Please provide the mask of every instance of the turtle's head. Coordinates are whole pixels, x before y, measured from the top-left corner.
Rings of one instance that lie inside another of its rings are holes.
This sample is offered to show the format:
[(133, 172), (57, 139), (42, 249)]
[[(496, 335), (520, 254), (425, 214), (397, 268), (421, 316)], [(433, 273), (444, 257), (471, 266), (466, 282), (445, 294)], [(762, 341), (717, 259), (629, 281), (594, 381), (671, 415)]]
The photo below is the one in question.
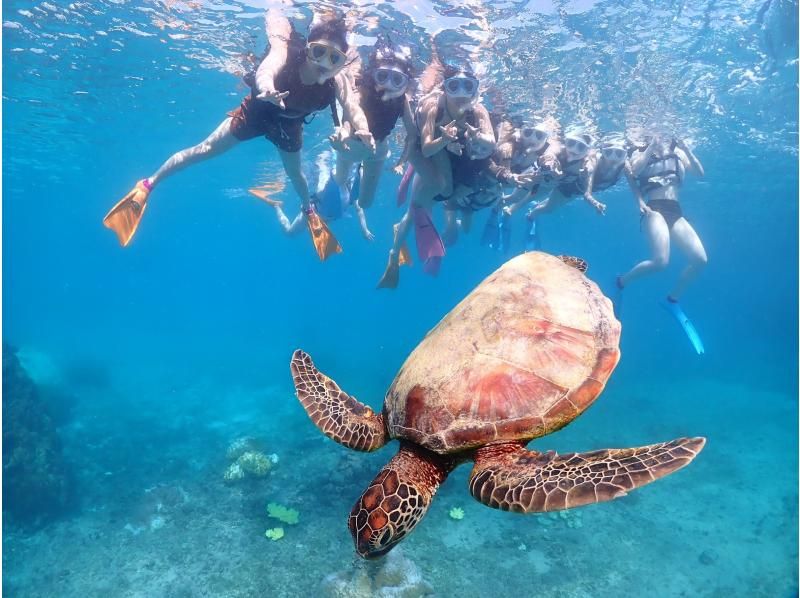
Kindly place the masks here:
[(373, 559), (385, 555), (410, 532), (424, 516), (439, 485), (455, 465), (445, 458), (439, 457), (412, 445), (401, 444), (401, 449), (379, 473), (358, 500), (351, 511), (348, 523), (357, 552), (362, 558)]
[[(417, 507), (422, 505), (422, 497), (418, 497), (415, 489), (406, 484), (400, 482), (397, 473), (384, 468), (358, 500), (351, 511), (348, 524), (357, 552), (361, 557), (369, 559), (381, 557), (390, 551), (414, 526), (426, 509)], [(415, 511), (420, 513), (414, 518)]]

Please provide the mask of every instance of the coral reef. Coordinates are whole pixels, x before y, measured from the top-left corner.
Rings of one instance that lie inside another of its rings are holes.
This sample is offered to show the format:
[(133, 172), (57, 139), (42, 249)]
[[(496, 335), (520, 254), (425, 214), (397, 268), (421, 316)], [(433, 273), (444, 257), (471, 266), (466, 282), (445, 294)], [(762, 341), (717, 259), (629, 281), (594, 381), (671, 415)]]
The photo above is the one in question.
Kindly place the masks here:
[(227, 458), (234, 461), (223, 474), (223, 479), (227, 482), (233, 482), (251, 477), (260, 478), (266, 476), (272, 468), (279, 461), (276, 454), (267, 455), (262, 452), (260, 442), (252, 437), (243, 437), (232, 442), (228, 447), (226, 454)]
[(401, 550), (396, 548), (385, 557), (376, 561), (364, 561), (356, 563), (353, 569), (332, 574), (325, 578), (322, 584), (323, 595), (329, 598), (420, 598), (433, 595), (433, 589), (429, 583), (423, 579), (415, 563), (404, 556)]
[(59, 515), (67, 505), (69, 498), (69, 477), (55, 425), (33, 382), (22, 367), (13, 348), (3, 344), (2, 385), (3, 445), (3, 511), (13, 520), (24, 522), (33, 522)]

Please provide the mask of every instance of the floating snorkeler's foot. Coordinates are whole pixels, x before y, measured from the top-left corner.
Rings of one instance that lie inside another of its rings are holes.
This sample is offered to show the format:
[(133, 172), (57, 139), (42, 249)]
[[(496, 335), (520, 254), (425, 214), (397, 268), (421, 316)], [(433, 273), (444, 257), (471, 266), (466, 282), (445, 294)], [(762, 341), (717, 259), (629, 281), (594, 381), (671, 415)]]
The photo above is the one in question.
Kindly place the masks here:
[(662, 305), (667, 311), (671, 313), (681, 326), (697, 354), (702, 355), (705, 353), (703, 343), (695, 327), (682, 310), (677, 301), (668, 296)]
[(103, 224), (115, 232), (121, 245), (125, 247), (129, 244), (135, 233), (143, 216), (152, 187), (147, 179), (143, 179), (113, 207), (103, 219)]
[(306, 223), (316, 250), (320, 260), (323, 261), (334, 254), (342, 252), (342, 248), (333, 234), (330, 230), (325, 222), (312, 208), (308, 208), (305, 213), (306, 215)]

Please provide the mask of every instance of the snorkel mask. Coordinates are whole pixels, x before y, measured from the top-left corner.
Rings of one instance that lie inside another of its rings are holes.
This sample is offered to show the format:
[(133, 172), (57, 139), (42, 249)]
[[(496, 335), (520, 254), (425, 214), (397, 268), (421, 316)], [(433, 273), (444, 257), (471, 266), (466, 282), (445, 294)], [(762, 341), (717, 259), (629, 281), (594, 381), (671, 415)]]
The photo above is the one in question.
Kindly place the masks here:
[(381, 36), (370, 56), (371, 76), (377, 92), (382, 92), (381, 99), (386, 101), (400, 97), (407, 91), (411, 77), (411, 49), (406, 47), (395, 48), (386, 36)]
[(565, 137), (564, 143), (567, 153), (567, 157), (570, 162), (583, 159), (587, 156), (592, 146), (593, 141), (590, 135), (583, 133), (568, 133)]
[(317, 83), (322, 84), (333, 77), (346, 65), (348, 48), (347, 37), (347, 27), (343, 18), (334, 14), (317, 14), (311, 24), (306, 45), (306, 53), (307, 63), (315, 68), (317, 77)]
[(444, 80), (443, 84), (444, 92), (448, 97), (453, 98), (474, 99), (477, 95), (479, 84), (478, 79), (471, 75), (464, 73), (459, 73)]
[(530, 124), (526, 123), (516, 130), (517, 139), (525, 145), (526, 149), (537, 152), (543, 149), (549, 138), (549, 133), (545, 128), (540, 125), (534, 126)]

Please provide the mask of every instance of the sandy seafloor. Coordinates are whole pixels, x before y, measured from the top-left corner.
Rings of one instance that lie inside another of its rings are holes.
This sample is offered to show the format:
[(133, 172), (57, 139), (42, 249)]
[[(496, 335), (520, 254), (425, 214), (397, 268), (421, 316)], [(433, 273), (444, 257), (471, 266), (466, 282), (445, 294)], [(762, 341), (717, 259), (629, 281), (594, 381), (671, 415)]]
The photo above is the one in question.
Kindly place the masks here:
[[(525, 516), (491, 510), (470, 498), (466, 486), (469, 468), (463, 465), (445, 482), (424, 521), (393, 553), (387, 564), (366, 564), (355, 557), (345, 520), (353, 501), (396, 448), (395, 443), (371, 455), (348, 451), (323, 437), (305, 418), (289, 384), (262, 389), (226, 387), (204, 382), (159, 388), (157, 383), (143, 382), (127, 396), (82, 400), (62, 435), (82, 493), (72, 515), (34, 531), (5, 528), (3, 539), (3, 590), (6, 597), (82, 597), (307, 596), (318, 595), (361, 596), (658, 596), (759, 597), (796, 596), (797, 444), (793, 426), (775, 427), (775, 422), (797, 421), (796, 397), (769, 390), (734, 386), (713, 380), (685, 379), (678, 382), (656, 381), (635, 385), (612, 384), (589, 411), (565, 429), (530, 446), (562, 452), (644, 444), (689, 434), (704, 434), (710, 439), (703, 453), (686, 469), (614, 502), (554, 514)], [(258, 437), (281, 460), (266, 478), (230, 485), (222, 481), (227, 443), (246, 434)], [(273, 500), (300, 510), (300, 519), (279, 542), (264, 538), (265, 529), (279, 524), (267, 517), (265, 505)], [(447, 516), (451, 507), (463, 507), (466, 516), (459, 522)], [(641, 417), (631, 417), (625, 405), (636, 405)], [(350, 584), (324, 580), (335, 574)], [(197, 406), (190, 416), (184, 408), (188, 401)], [(69, 440), (81, 438), (79, 450)]]

